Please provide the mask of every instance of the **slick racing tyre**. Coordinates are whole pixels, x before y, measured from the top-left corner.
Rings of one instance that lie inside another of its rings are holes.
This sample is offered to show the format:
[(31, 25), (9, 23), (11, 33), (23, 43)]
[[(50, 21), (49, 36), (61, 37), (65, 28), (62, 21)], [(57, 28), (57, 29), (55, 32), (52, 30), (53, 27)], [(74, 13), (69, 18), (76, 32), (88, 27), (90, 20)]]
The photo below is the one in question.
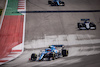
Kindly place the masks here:
[(94, 27), (93, 28), (92, 30), (96, 30), (96, 25), (93, 23), (88, 24), (90, 25), (90, 28)]
[(51, 4), (52, 2), (53, 1), (48, 1), (48, 4)]
[(63, 2), (60, 3), (64, 5), (61, 6), (65, 6), (65, 3)]
[(64, 4), (64, 2), (60, 2), (63, 4)]
[(32, 61), (36, 61), (37, 57), (37, 54), (33, 53), (32, 55), (31, 53), (31, 59)]
[(63, 57), (68, 56), (68, 50), (63, 49), (62, 51), (62, 55)]
[(77, 23), (77, 26), (79, 29), (80, 25), (79, 27), (80, 23)]

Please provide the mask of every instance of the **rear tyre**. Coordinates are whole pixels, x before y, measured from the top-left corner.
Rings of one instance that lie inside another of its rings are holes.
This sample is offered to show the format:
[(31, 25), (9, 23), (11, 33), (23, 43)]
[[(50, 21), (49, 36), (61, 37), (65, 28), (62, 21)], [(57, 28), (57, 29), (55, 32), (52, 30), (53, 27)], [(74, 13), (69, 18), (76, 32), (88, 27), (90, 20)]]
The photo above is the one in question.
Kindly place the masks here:
[(77, 23), (77, 26), (79, 30), (83, 30), (80, 28), (80, 23)]
[(79, 27), (80, 23), (77, 23), (77, 26), (79, 29), (80, 25)]
[(64, 50), (66, 49), (62, 50), (62, 55), (63, 57), (68, 56), (68, 50)]
[(48, 4), (51, 4), (52, 2), (53, 1), (48, 1)]

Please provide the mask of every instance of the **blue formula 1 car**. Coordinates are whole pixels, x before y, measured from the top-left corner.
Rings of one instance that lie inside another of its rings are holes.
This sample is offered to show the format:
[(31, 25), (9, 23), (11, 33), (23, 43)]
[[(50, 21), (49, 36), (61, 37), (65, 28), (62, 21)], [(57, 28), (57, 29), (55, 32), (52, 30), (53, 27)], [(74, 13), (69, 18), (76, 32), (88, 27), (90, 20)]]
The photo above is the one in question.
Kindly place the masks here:
[[(39, 59), (39, 61), (43, 61), (45, 57), (46, 58), (50, 61), (50, 60), (54, 60), (60, 57), (63, 57), (68, 56), (68, 50), (64, 49), (64, 46), (62, 45), (53, 45), (49, 46), (49, 48), (46, 48), (44, 52), (43, 50), (39, 55), (38, 61)], [(35, 61), (37, 60), (37, 54), (33, 53), (32, 54), (30, 60)], [(56, 47), (62, 47), (62, 49), (61, 50), (57, 50)]]
[(92, 22), (90, 22), (90, 19), (82, 19), (80, 20), (84, 22), (82, 23), (77, 23), (78, 29), (81, 30), (95, 30), (96, 29), (96, 25)]
[(52, 6), (65, 6), (65, 3), (63, 1), (59, 0), (48, 0), (48, 4), (50, 4)]

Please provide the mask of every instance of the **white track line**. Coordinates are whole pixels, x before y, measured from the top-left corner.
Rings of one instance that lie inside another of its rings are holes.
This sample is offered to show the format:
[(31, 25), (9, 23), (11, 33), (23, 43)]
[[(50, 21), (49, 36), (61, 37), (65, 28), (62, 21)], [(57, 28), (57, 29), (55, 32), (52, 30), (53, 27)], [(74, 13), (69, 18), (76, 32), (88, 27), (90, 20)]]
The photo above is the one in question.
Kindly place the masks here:
[(0, 30), (1, 29), (4, 17), (7, 6), (8, 2), (8, 0), (6, 0), (5, 8), (4, 9), (3, 16), (0, 22), (1, 22), (0, 26)]

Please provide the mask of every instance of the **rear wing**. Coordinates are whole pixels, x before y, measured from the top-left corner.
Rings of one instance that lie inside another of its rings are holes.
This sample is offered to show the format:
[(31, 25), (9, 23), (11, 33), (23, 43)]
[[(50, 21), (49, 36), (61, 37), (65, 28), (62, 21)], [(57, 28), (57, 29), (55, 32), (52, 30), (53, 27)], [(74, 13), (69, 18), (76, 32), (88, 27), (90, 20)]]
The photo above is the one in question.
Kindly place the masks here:
[(90, 19), (81, 19), (81, 21), (90, 21)]
[(52, 45), (50, 46), (60, 47), (64, 47), (64, 45)]

